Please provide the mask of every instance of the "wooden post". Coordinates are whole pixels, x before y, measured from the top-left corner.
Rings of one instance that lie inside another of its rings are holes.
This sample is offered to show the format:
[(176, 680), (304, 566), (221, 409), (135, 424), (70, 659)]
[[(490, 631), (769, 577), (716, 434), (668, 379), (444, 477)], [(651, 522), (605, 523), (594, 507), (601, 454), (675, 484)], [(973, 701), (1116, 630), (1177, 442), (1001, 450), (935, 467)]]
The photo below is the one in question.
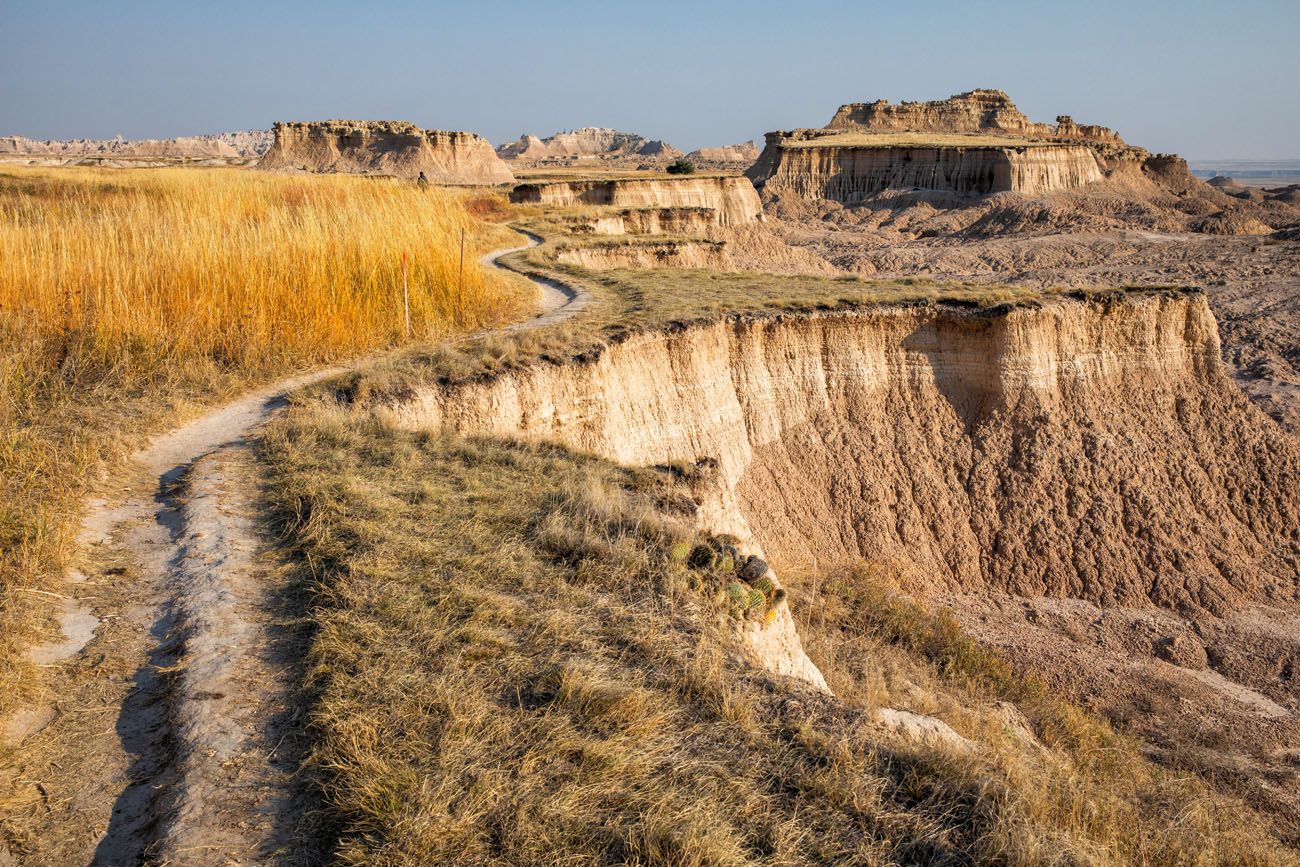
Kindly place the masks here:
[(404, 251), (402, 254), (402, 267), (405, 320), (405, 329), (406, 337), (409, 339), (411, 335), (411, 325), (409, 299), (409, 291), (407, 275), (407, 255)]

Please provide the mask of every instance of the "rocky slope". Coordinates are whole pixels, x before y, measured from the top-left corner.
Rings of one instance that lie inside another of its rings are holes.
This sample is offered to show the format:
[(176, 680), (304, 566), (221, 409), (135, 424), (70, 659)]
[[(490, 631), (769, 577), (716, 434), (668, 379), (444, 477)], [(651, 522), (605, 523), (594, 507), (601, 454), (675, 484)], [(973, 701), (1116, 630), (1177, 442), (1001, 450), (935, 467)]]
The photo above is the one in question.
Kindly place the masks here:
[(275, 170), (377, 174), (414, 178), (423, 172), (430, 182), (443, 184), (492, 185), (512, 182), (514, 178), (508, 167), (497, 157), (487, 140), (473, 133), (422, 129), (410, 123), (395, 121), (331, 121), (276, 123), (273, 129), (275, 141), (260, 162), (258, 167)]
[[(580, 363), (538, 366), (452, 389), (424, 388), (392, 408), (394, 420), (405, 427), (554, 440), (628, 464), (694, 464), (702, 527), (738, 536), (746, 548), (799, 567), (824, 569), (859, 558), (886, 565), (913, 591), (1024, 594), (1222, 614), (1258, 599), (1291, 606), (1300, 598), (1300, 535), (1293, 518), (1300, 505), (1300, 446), (1250, 405), (1222, 371), (1216, 328), (1202, 293), (1156, 291), (1082, 301), (1063, 299), (1032, 306), (974, 310), (945, 306), (871, 308), (852, 312), (731, 319), (672, 332), (635, 335)], [(775, 671), (817, 680), (785, 618), (748, 636), (757, 659)]]
[(544, 139), (526, 133), (516, 141), (497, 147), (497, 154), (503, 159), (531, 164), (552, 164), (584, 159), (618, 161), (644, 159), (673, 159), (681, 156), (681, 151), (660, 140), (649, 140), (634, 133), (621, 132), (610, 128), (589, 127), (573, 130), (563, 131)]
[(126, 140), (120, 137), (104, 140), (79, 139), (73, 140), (37, 140), (19, 136), (0, 137), (0, 157), (65, 158), (152, 159), (193, 160), (246, 158), (261, 156), (272, 144), (272, 132), (264, 130), (243, 131), (165, 139)]
[(518, 184), (509, 195), (512, 202), (538, 204), (555, 207), (607, 205), (633, 209), (692, 208), (707, 209), (713, 212), (712, 223), (723, 227), (754, 222), (762, 220), (762, 207), (753, 185), (744, 177), (679, 177), (570, 181)]

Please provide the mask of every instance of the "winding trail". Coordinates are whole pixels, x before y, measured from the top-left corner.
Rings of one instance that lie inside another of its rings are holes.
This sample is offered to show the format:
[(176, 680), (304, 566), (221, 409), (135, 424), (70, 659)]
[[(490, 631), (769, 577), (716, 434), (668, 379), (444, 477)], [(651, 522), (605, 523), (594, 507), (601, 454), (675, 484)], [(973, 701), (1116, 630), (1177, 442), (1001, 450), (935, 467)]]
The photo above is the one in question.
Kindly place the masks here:
[[(293, 391), (361, 365), (357, 363), (316, 369), (263, 387), (156, 438), (133, 457), (120, 502), (90, 501), (79, 538), (87, 552), (83, 569), (72, 570), (58, 616), (64, 635), (30, 651), (32, 659), (75, 688), (60, 693), (56, 708), (23, 708), (23, 718), (41, 720), (23, 735), (65, 747), (36, 781), (48, 815), (28, 864), (163, 864), (298, 863), (312, 856), (287, 851), (306, 800), (296, 776), (299, 757), (307, 746), (294, 693), (305, 617), (294, 600), (272, 539), (256, 515), (257, 469), (249, 443)], [(531, 319), (498, 329), (503, 333), (541, 328), (574, 316), (589, 304), (589, 295), (564, 283), (525, 275), (540, 288), (540, 311)], [(502, 270), (501, 257), (538, 245), (541, 239), (528, 235), (528, 243), (489, 252), (482, 264)], [(115, 723), (77, 712), (88, 703), (92, 710), (116, 712)]]

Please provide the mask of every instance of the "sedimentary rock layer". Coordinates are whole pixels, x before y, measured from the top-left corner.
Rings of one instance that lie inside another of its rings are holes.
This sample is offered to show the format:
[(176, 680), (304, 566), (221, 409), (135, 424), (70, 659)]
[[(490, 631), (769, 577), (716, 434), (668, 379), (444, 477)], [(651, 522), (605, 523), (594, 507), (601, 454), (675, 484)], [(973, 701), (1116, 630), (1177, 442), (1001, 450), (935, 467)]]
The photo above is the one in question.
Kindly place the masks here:
[(661, 234), (688, 235), (700, 234), (719, 225), (720, 214), (716, 209), (702, 207), (667, 207), (663, 208), (633, 208), (594, 213), (573, 218), (568, 227), (573, 234), (622, 235)]
[[(778, 563), (821, 566), (857, 557), (882, 563), (912, 589), (1078, 597), (1101, 603), (1222, 611), (1249, 599), (1296, 600), (1300, 586), (1300, 445), (1248, 403), (1223, 372), (1215, 323), (1200, 293), (1163, 291), (1092, 300), (1053, 300), (1040, 305), (974, 310), (943, 306), (899, 306), (817, 314), (735, 318), (678, 331), (636, 335), (583, 363), (542, 365), (452, 389), (428, 387), (393, 409), (398, 424), (551, 440), (632, 464), (716, 462), (716, 474), (700, 488), (702, 524), (756, 545)], [(797, 668), (797, 654), (776, 665)]]
[(767, 191), (852, 204), (884, 190), (932, 190), (968, 194), (985, 194), (1008, 191), (1036, 194), (1079, 187), (1104, 178), (1094, 152), (1089, 146), (1057, 144), (1010, 147), (902, 147), (815, 145), (790, 146), (783, 133), (771, 133), (762, 157), (747, 174), (754, 183)]
[(514, 179), (508, 167), (499, 159), (486, 139), (472, 133), (422, 129), (410, 123), (390, 121), (332, 121), (277, 123), (273, 127), (275, 143), (258, 164), (264, 169), (379, 174), (413, 178), (423, 172), (432, 183), (478, 185), (511, 183)]
[(1013, 103), (1004, 91), (989, 89), (977, 89), (939, 101), (890, 103), (882, 99), (871, 103), (854, 103), (841, 106), (827, 126), (832, 129), (857, 129), (878, 132), (915, 131), (953, 133), (992, 132), (1026, 137), (1085, 141), (1122, 145), (1124, 141), (1112, 130), (1102, 126), (1077, 124), (1069, 115), (1058, 116), (1056, 125), (1031, 122)]
[(580, 205), (609, 205), (627, 208), (705, 208), (715, 212), (717, 225), (727, 226), (754, 222), (762, 219), (762, 207), (754, 187), (749, 180), (739, 177), (684, 177), (686, 178), (623, 179), (519, 184), (510, 194), (511, 202), (532, 203), (561, 207)]

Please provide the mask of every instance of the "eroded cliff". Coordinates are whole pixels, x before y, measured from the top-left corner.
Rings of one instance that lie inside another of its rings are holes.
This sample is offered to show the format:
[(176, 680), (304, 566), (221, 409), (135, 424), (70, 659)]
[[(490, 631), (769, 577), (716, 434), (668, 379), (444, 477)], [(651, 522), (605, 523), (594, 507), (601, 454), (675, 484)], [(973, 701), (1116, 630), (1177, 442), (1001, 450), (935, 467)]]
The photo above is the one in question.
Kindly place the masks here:
[(753, 185), (746, 178), (730, 177), (668, 177), (528, 183), (517, 185), (510, 194), (511, 202), (539, 204), (556, 207), (604, 205), (638, 209), (653, 208), (693, 208), (708, 209), (714, 213), (713, 224), (721, 226), (731, 226), (759, 221), (762, 217), (762, 207)]
[[(699, 522), (711, 532), (728, 532), (779, 562), (821, 567), (859, 558), (886, 564), (913, 589), (1009, 592), (1221, 612), (1248, 599), (1295, 600), (1300, 586), (1300, 448), (1243, 398), (1223, 373), (1215, 324), (1199, 292), (1160, 291), (1085, 300), (1056, 299), (1039, 305), (976, 310), (945, 306), (895, 306), (813, 314), (731, 318), (667, 333), (637, 334), (580, 363), (541, 365), (455, 388), (425, 387), (392, 409), (402, 426), (553, 440), (629, 464), (681, 463), (709, 467), (698, 484)], [(751, 648), (769, 668), (815, 681), (820, 677), (802, 654), (791, 620), (784, 611), (774, 625), (749, 627)]]
[(430, 182), (442, 184), (489, 185), (509, 183), (515, 180), (508, 167), (498, 157), (486, 139), (469, 132), (426, 130), (405, 121), (332, 121), (277, 123), (273, 127), (274, 143), (258, 164), (263, 169), (380, 174), (413, 178), (423, 172)]
[(803, 140), (772, 132), (763, 155), (747, 175), (766, 192), (855, 204), (870, 196), (889, 190), (926, 190), (978, 195), (1013, 191), (1036, 194), (1080, 187), (1103, 178), (1094, 150), (1085, 146), (1058, 144), (907, 146), (889, 146), (831, 136)]

